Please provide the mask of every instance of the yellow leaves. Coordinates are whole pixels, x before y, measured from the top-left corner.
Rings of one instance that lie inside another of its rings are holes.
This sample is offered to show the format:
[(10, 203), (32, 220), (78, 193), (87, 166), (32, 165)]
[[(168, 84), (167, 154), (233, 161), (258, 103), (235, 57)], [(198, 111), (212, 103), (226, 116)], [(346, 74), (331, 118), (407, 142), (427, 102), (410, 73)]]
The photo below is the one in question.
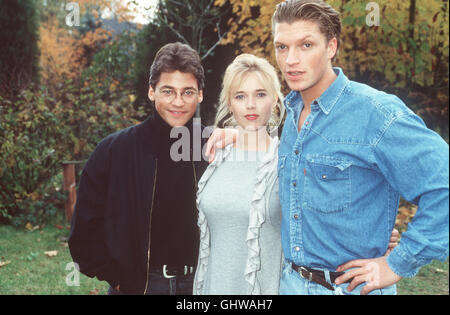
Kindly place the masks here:
[(79, 54), (77, 50), (76, 40), (67, 30), (59, 27), (55, 18), (49, 20), (47, 24), (42, 24), (40, 28), (40, 42), (39, 44), (41, 52), (40, 60), (42, 71), (41, 73), (43, 82), (50, 86), (54, 86), (64, 81), (64, 78), (73, 78), (79, 75), (80, 71), (78, 61)]
[(417, 206), (413, 205), (406, 205), (408, 206), (403, 206), (399, 207), (397, 216), (396, 221), (396, 225), (397, 229), (402, 232), (402, 231), (406, 230), (407, 224), (412, 221), (413, 218), (417, 211)]
[(32, 192), (34, 193), (29, 194), (29, 198), (30, 197), (32, 201), (34, 201), (38, 200), (40, 196), (39, 195), (37, 192)]
[(113, 82), (112, 82), (109, 87), (109, 90), (112, 94), (112, 92), (116, 91), (117, 87), (117, 85)]
[(25, 225), (25, 229), (30, 232), (32, 232), (41, 228), (42, 227), (38, 225), (34, 226), (29, 222)]
[[(73, 151), (75, 152), (72, 152), (76, 155), (83, 151), (87, 144), (87, 141), (83, 139), (77, 139), (75, 142)], [(96, 118), (92, 116), (88, 119), (96, 119)]]
[[(220, 43), (224, 45), (238, 42), (241, 49), (239, 52), (245, 52), (255, 54), (267, 58), (274, 64), (275, 59), (272, 41), (272, 18), (276, 5), (282, 1), (280, 0), (229, 0), (232, 7), (232, 12), (236, 16), (228, 21), (229, 29), (227, 37)], [(256, 19), (252, 19), (252, 8), (259, 8), (260, 16)], [(216, 0), (215, 4), (218, 6), (224, 5), (226, 1), (220, 0)]]

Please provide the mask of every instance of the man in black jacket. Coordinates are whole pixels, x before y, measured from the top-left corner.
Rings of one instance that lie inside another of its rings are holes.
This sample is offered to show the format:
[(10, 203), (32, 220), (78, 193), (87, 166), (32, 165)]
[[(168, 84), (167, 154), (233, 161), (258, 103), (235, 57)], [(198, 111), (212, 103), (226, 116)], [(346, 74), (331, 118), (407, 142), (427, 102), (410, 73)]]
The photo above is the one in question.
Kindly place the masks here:
[[(198, 53), (188, 46), (178, 43), (165, 45), (157, 54), (151, 68), (149, 97), (155, 104), (155, 114), (142, 123), (108, 136), (97, 147), (85, 166), (81, 178), (69, 242), (69, 247), (74, 261), (79, 265), (80, 271), (88, 276), (107, 281), (110, 285), (109, 294), (192, 294), (193, 275), (197, 261), (199, 238), (197, 223), (196, 194), (197, 182), (207, 165), (198, 153), (199, 147), (195, 147), (188, 152), (189, 159), (179, 160), (178, 151), (173, 149), (176, 142), (187, 140), (187, 145), (199, 143), (199, 139), (191, 138), (202, 133), (203, 128), (193, 118), (197, 105), (203, 101), (204, 73)], [(183, 131), (190, 130), (188, 139), (174, 139), (171, 135), (187, 134)]]

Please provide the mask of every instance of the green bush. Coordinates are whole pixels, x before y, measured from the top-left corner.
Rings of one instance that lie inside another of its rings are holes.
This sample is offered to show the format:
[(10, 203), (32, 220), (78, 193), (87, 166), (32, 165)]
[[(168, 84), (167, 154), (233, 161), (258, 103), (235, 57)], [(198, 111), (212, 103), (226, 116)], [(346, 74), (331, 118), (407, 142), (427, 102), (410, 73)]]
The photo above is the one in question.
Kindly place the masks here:
[(64, 140), (65, 126), (61, 124), (62, 112), (60, 106), (40, 93), (35, 93), (28, 91), (23, 91), (14, 103), (4, 99), (0, 98), (0, 188), (0, 217), (16, 225), (21, 225), (27, 222), (38, 223), (40, 219), (55, 212), (58, 203), (55, 199), (61, 201), (61, 197), (55, 189), (55, 184), (52, 180), (60, 162), (64, 157), (67, 150), (67, 144)]
[(0, 221), (18, 226), (22, 226), (28, 222), (35, 225), (44, 222), (57, 211), (62, 211), (65, 194), (61, 188), (63, 183), (62, 175), (62, 161), (83, 161), (87, 159), (101, 139), (114, 132), (137, 123), (145, 117), (145, 113), (135, 110), (133, 106), (136, 97), (133, 91), (132, 72), (135, 63), (133, 37), (129, 34), (123, 34), (94, 56), (92, 64), (76, 80), (69, 80), (59, 87), (57, 95), (50, 95), (49, 89), (44, 86), (23, 91), (9, 99), (0, 97)]
[(68, 160), (86, 160), (100, 140), (110, 133), (139, 122), (134, 118), (139, 114), (132, 109), (132, 95), (125, 91), (115, 91), (108, 105), (102, 98), (104, 89), (94, 84), (81, 87), (73, 82), (67, 84), (61, 91), (61, 99), (57, 101), (50, 97), (43, 89), (37, 92), (23, 91), (14, 102), (0, 97), (0, 221), (19, 226), (29, 223), (38, 224), (43, 222), (57, 211), (62, 209), (65, 196), (62, 190), (62, 162)]

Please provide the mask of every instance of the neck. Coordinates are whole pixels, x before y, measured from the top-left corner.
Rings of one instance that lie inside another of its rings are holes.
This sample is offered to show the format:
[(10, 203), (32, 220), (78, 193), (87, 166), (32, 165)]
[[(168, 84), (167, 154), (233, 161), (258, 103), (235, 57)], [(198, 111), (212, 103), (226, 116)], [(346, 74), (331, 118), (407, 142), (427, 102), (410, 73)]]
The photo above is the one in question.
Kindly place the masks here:
[(239, 131), (236, 143), (236, 147), (242, 150), (249, 151), (262, 151), (267, 152), (269, 148), (271, 139), (267, 132), (266, 127), (262, 127), (256, 130), (247, 130), (238, 125), (237, 130)]
[(303, 100), (305, 110), (310, 110), (312, 102), (318, 99), (333, 83), (336, 80), (337, 76), (332, 67), (330, 66), (320, 80), (320, 81), (310, 88), (300, 92)]

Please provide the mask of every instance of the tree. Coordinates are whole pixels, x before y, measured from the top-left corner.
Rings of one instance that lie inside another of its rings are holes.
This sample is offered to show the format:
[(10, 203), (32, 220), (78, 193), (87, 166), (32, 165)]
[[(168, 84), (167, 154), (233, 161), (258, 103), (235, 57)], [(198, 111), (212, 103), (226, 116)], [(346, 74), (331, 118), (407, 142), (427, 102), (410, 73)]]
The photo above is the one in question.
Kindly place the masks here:
[[(447, 0), (414, 1), (391, 1), (383, 0), (375, 2), (379, 9), (380, 26), (368, 25), (366, 19), (369, 13), (366, 0), (331, 0), (326, 1), (340, 12), (342, 23), (341, 46), (335, 65), (343, 68), (345, 72), (351, 79), (366, 83), (380, 89), (398, 95), (418, 114), (422, 116), (430, 128), (437, 130), (448, 140), (448, 109), (449, 97), (448, 93), (449, 61), (449, 32), (448, 23), (449, 9)], [(239, 52), (249, 52), (265, 57), (275, 65), (271, 21), (276, 5), (281, 0), (216, 0), (216, 5), (231, 5), (234, 16), (229, 22), (229, 31), (222, 44), (237, 43), (240, 48)]]
[(0, 40), (1, 44), (0, 49), (0, 96), (10, 97), (16, 95), (21, 89), (30, 87), (32, 83), (38, 83), (39, 79), (39, 68), (38, 64), (39, 60), (38, 39), (39, 38), (38, 27), (39, 23), (35, 0), (28, 1), (18, 0), (0, 0)]
[(143, 29), (138, 36), (137, 45), (137, 60), (135, 78), (137, 93), (136, 107), (144, 106), (148, 113), (152, 112), (152, 107), (148, 98), (149, 70), (157, 51), (165, 44), (178, 41), (185, 43), (196, 49), (203, 58), (202, 62), (206, 73), (206, 85), (201, 110), (201, 117), (204, 124), (212, 123), (215, 112), (214, 106), (217, 102), (220, 91), (220, 84), (225, 68), (232, 60), (234, 56), (235, 45), (220, 45), (220, 39), (226, 35), (228, 26), (226, 22), (231, 16), (231, 8), (226, 4), (220, 8), (216, 7), (212, 1), (160, 1), (155, 19)]
[(177, 36), (179, 40), (190, 46), (199, 52), (202, 60), (206, 58), (213, 53), (214, 49), (219, 45), (221, 41), (228, 33), (223, 31), (224, 23), (224, 18), (228, 12), (227, 7), (220, 8), (214, 5), (215, 0), (199, 0), (195, 1), (183, 0), (160, 0), (158, 5), (157, 18), (160, 24), (168, 28)]

